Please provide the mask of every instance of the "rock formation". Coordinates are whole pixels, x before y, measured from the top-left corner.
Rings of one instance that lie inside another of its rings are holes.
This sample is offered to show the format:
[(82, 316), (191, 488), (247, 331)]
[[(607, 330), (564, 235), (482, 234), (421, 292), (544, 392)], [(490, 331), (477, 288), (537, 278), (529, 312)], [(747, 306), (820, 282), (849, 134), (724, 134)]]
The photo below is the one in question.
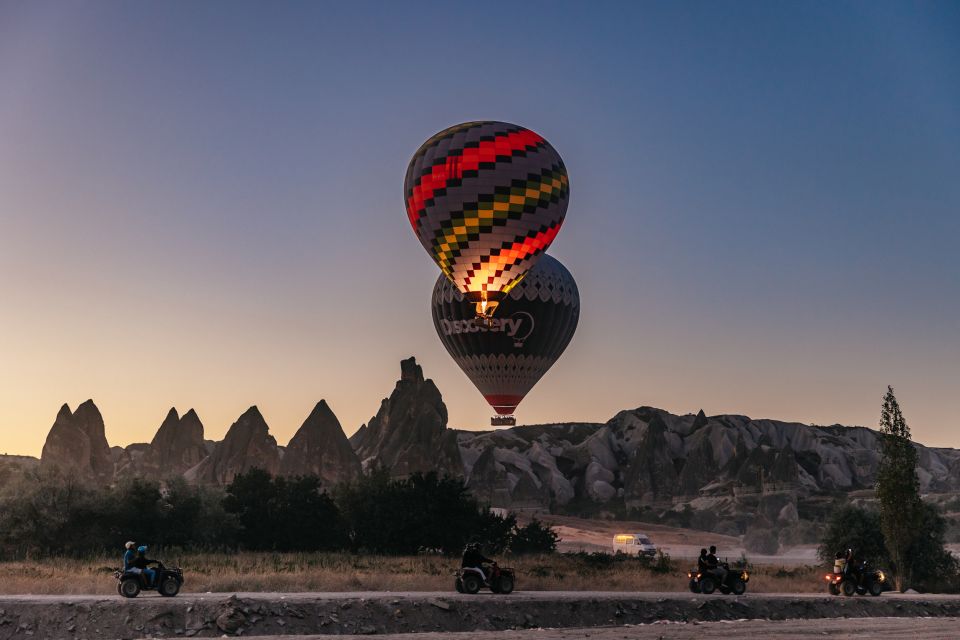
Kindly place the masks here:
[(185, 473), (186, 478), (202, 483), (218, 485), (230, 484), (235, 476), (254, 468), (259, 468), (273, 475), (278, 474), (280, 463), (280, 451), (274, 438), (269, 433), (269, 429), (257, 406), (248, 409), (229, 429), (223, 441), (218, 443), (211, 454), (196, 466)]
[[(759, 521), (773, 526), (796, 521), (800, 503), (836, 492), (869, 489), (874, 485), (879, 458), (878, 433), (861, 427), (814, 426), (729, 415), (707, 417), (704, 412), (680, 417), (655, 408), (645, 407), (621, 412), (606, 423), (535, 425), (488, 432), (457, 432), (469, 487), (494, 507), (530, 507), (536, 501), (541, 509), (561, 507), (575, 499), (601, 505), (680, 511), (688, 507), (696, 512), (730, 516), (727, 520), (739, 525)], [(960, 450), (917, 447), (921, 457), (918, 472), (923, 492), (960, 491)]]
[(309, 475), (316, 475), (320, 477), (324, 487), (331, 487), (339, 483), (353, 480), (361, 474), (361, 465), (348, 440), (338, 420), (325, 401), (321, 400), (315, 407), (286, 447), (284, 455), (280, 463), (280, 474), (288, 476)]
[(208, 456), (204, 439), (204, 426), (193, 408), (179, 418), (175, 408), (171, 408), (152, 441), (144, 459), (145, 466), (158, 476), (179, 475), (194, 467)]
[(108, 483), (113, 480), (114, 468), (113, 456), (106, 439), (103, 419), (93, 400), (88, 400), (79, 406), (75, 412), (71, 412), (67, 404), (62, 406), (48, 435), (41, 454), (41, 466), (47, 468), (55, 467), (78, 478), (99, 483)]
[(424, 379), (421, 367), (416, 362), (414, 357), (401, 362), (401, 377), (390, 397), (382, 401), (379, 412), (350, 441), (365, 468), (376, 466), (386, 468), (392, 477), (405, 477), (417, 472), (435, 471), (442, 475), (463, 477), (463, 467), (455, 433), (447, 429), (447, 411), (439, 391), (431, 379)]

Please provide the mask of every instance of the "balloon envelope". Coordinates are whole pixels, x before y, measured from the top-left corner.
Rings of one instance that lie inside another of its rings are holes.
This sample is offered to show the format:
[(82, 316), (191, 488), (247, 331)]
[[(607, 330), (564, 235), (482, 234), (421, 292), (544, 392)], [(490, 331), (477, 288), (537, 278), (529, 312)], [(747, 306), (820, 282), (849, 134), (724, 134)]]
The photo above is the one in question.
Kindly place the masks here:
[(467, 299), (485, 310), (488, 302), (497, 303), (537, 261), (558, 233), (566, 213), (569, 194), (568, 176), (561, 157), (546, 140), (531, 130), (504, 122), (483, 121), (460, 124), (440, 132), (425, 142), (409, 162), (404, 185), (406, 210), (411, 224), (420, 241), (444, 274)]
[(502, 299), (496, 317), (488, 320), (477, 318), (472, 304), (442, 275), (434, 285), (432, 300), (432, 314), (436, 331), (450, 355), (499, 414), (512, 414), (518, 404), (560, 356), (571, 340), (578, 324), (580, 305), (578, 289), (569, 271), (558, 260), (544, 254), (523, 280)]

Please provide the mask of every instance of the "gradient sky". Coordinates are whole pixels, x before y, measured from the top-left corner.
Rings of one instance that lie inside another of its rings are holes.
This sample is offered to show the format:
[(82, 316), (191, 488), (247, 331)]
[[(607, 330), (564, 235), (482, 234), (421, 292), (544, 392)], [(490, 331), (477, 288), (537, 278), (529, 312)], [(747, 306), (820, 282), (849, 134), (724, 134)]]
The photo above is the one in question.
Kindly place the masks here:
[(0, 452), (37, 455), (59, 406), (94, 398), (104, 415), (111, 445), (150, 440), (169, 406), (195, 408), (215, 439), (251, 404), (259, 405), (281, 445), (291, 437), (317, 400), (326, 398), (349, 434), (372, 416), (399, 376), (399, 359), (414, 354), (443, 392), (454, 428), (486, 428), (491, 411), (442, 348), (429, 317), (429, 297), (437, 270), (408, 227), (401, 184), (409, 157), (428, 136), (459, 121), (493, 118), (523, 124), (548, 138), (570, 170), (571, 202), (564, 228), (550, 251), (577, 277), (584, 305), (578, 333), (565, 354), (517, 410), (520, 422), (605, 421), (619, 410), (647, 404), (678, 412), (736, 413), (804, 422), (876, 425), (886, 384), (893, 384), (917, 441), (960, 447), (960, 85), (960, 5), (953, 2), (590, 2), (424, 3), (60, 2), (0, 1)]

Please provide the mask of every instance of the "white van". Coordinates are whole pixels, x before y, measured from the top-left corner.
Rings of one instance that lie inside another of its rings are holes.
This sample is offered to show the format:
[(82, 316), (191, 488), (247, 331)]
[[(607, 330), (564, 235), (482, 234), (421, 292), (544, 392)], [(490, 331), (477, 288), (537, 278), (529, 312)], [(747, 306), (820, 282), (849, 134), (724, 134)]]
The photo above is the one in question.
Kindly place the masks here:
[(643, 533), (633, 533), (629, 534), (616, 534), (613, 539), (613, 553), (619, 552), (639, 556), (655, 556), (657, 551), (656, 547), (647, 535)]

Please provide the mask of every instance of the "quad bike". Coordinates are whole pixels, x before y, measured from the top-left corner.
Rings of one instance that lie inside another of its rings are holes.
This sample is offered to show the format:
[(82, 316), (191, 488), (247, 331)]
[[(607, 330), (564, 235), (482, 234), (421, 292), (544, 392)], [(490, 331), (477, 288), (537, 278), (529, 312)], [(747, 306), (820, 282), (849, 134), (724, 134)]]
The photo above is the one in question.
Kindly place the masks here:
[(173, 597), (178, 594), (184, 582), (182, 568), (166, 568), (161, 562), (156, 562), (154, 583), (150, 584), (146, 573), (136, 573), (128, 571), (118, 570), (113, 574), (117, 581), (117, 591), (122, 597), (135, 598), (144, 590), (154, 590), (166, 597)]
[(892, 589), (885, 573), (881, 570), (869, 569), (864, 562), (857, 570), (845, 573), (841, 570), (836, 569), (831, 573), (825, 575), (829, 594), (836, 595), (852, 596), (857, 594), (862, 595), (868, 593), (872, 596), (880, 596), (882, 592)]
[(745, 570), (738, 571), (730, 569), (728, 563), (723, 563), (722, 567), (727, 570), (725, 578), (722, 582), (712, 573), (695, 569), (688, 572), (690, 590), (694, 593), (711, 594), (718, 590), (724, 595), (728, 594), (741, 595), (746, 591), (746, 586), (749, 579), (749, 573)]
[(508, 594), (513, 591), (515, 583), (513, 568), (502, 568), (494, 563), (484, 567), (485, 576), (475, 568), (469, 567), (463, 567), (455, 572), (455, 587), (458, 593), (476, 594), (482, 586), (488, 588), (494, 593)]

